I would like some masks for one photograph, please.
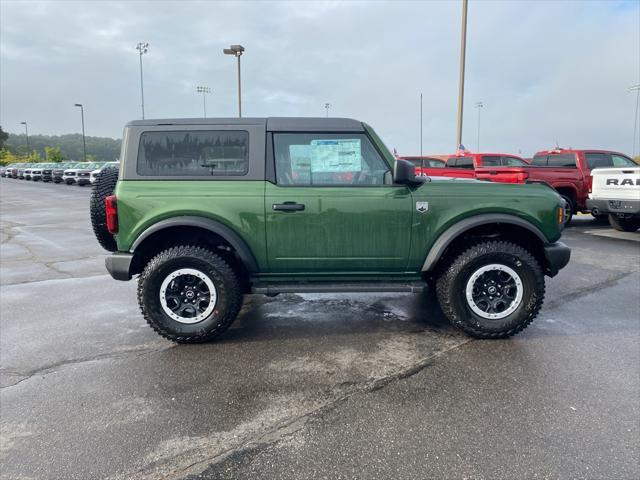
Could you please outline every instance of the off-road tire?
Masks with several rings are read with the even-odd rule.
[[[108,251],[114,252],[118,249],[113,235],[108,231],[106,221],[105,198],[113,194],[118,178],[118,168],[109,167],[104,169],[97,175],[96,180],[93,186],[90,198],[90,217],[93,231],[100,245]]]
[[[222,257],[205,248],[194,246],[185,245],[170,248],[159,253],[149,261],[139,279],[137,293],[138,302],[142,313],[148,324],[160,335],[177,343],[198,343],[210,341],[222,334],[236,318],[242,305],[243,295],[238,276]],[[176,321],[166,314],[160,302],[160,289],[163,281],[175,271],[184,268],[196,269],[206,275],[214,284],[217,296],[215,307],[209,316],[196,323],[187,324]]]
[[[506,241],[485,241],[472,246],[458,255],[441,274],[437,281],[436,291],[441,308],[451,323],[471,336],[484,339],[506,338],[520,332],[530,324],[537,315],[544,301],[545,289],[544,275],[538,262],[529,252],[520,246]],[[472,275],[484,265],[498,264],[507,266],[515,271],[522,280],[523,297],[518,307],[507,316],[501,319],[485,319],[472,311],[465,294],[467,282]]]
[[[640,227],[640,217],[627,218],[625,217],[619,217],[613,214],[609,214],[609,223],[615,230],[620,231],[629,232],[633,232],[637,231]]]

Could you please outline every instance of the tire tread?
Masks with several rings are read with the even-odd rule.
[[[534,319],[538,314],[544,301],[545,291],[544,275],[536,259],[524,248],[514,243],[506,241],[487,241],[473,245],[453,259],[449,266],[437,280],[436,287],[436,293],[442,310],[452,324],[466,333],[476,338],[487,339],[493,339],[510,337],[524,330]],[[534,299],[534,305],[530,308],[526,319],[513,328],[502,332],[489,332],[476,328],[469,322],[461,318],[454,305],[453,286],[456,278],[468,263],[479,256],[487,253],[508,253],[518,257],[534,268],[537,285],[534,290],[537,294]]]
[[[234,271],[224,259],[206,248],[195,245],[180,245],[161,251],[148,262],[139,278],[137,290],[137,300],[143,316],[148,324],[161,336],[177,343],[200,343],[210,341],[228,329],[237,316],[242,306],[242,293],[238,277]],[[213,266],[223,276],[228,283],[225,293],[228,299],[227,310],[221,322],[213,330],[198,336],[192,336],[176,335],[156,323],[145,305],[143,297],[143,288],[151,273],[165,262],[171,259],[181,257],[196,258]]]

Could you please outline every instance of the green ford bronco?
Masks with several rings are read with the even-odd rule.
[[[559,241],[563,223],[563,200],[544,184],[517,185],[458,179],[416,177],[412,163],[395,159],[367,123],[341,118],[228,118],[222,119],[176,119],[133,121],[125,126],[120,168],[103,170],[95,183],[91,199],[92,224],[100,244],[114,253],[106,259],[106,268],[116,280],[128,280],[139,274],[137,297],[143,315],[152,328],[168,339],[183,343],[207,341],[223,333],[239,313],[244,293],[273,295],[294,292],[417,292],[433,285],[442,309],[453,325],[477,338],[502,338],[523,330],[541,310],[545,291],[544,275],[553,276],[569,262],[570,249]]]

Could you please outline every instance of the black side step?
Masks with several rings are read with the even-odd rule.
[[[322,283],[283,283],[257,284],[252,287],[252,293],[258,294],[273,295],[281,293],[343,293],[370,292],[374,293],[379,292],[397,292],[418,293],[423,292],[427,285],[425,282],[414,282],[410,283],[392,282],[387,283],[379,282],[336,283]]]

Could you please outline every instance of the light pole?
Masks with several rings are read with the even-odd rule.
[[[28,134],[28,126],[26,121],[22,121],[21,124],[25,126],[25,131],[27,148],[30,149],[29,139]]]
[[[462,17],[461,40],[460,62],[459,83],[458,114],[457,132],[456,141],[456,150],[460,149],[462,142],[463,113],[464,91],[465,69],[466,43],[467,20],[468,0],[462,0]]]
[[[87,161],[86,150],[85,132],[84,121],[83,105],[81,104],[76,103],[75,106],[80,108],[81,112],[82,128],[83,148],[83,157],[85,162]]]
[[[207,117],[206,112],[206,94],[207,94],[211,93],[211,89],[209,87],[205,86],[197,86],[196,89],[197,93],[201,93],[203,98],[203,108],[204,118],[206,118]]]
[[[237,72],[238,94],[238,116],[242,118],[241,97],[241,69],[240,58],[245,49],[242,45],[232,45],[227,49],[223,49],[223,53],[229,55],[234,55],[237,59]]]
[[[143,78],[142,55],[147,53],[149,45],[147,42],[139,42],[135,49],[139,51],[140,69],[140,75],[141,97],[142,119],[145,119],[144,102]]]
[[[632,156],[636,157],[635,156],[636,152],[636,141],[638,137],[637,131],[638,123],[638,117],[640,102],[640,84],[629,87],[628,90],[630,92],[636,91],[636,103],[634,123],[634,132],[633,143]]]
[[[420,96],[420,149],[421,167],[424,168],[423,149],[423,93],[421,93]]]
[[[324,106],[324,108],[326,112],[326,116],[328,119],[329,111],[330,107],[331,109],[331,104],[329,103],[325,103]]]
[[[477,134],[477,147],[476,152],[480,152],[480,130],[481,110],[484,106],[482,101],[480,101],[475,103],[475,107],[478,109],[478,113]]]

